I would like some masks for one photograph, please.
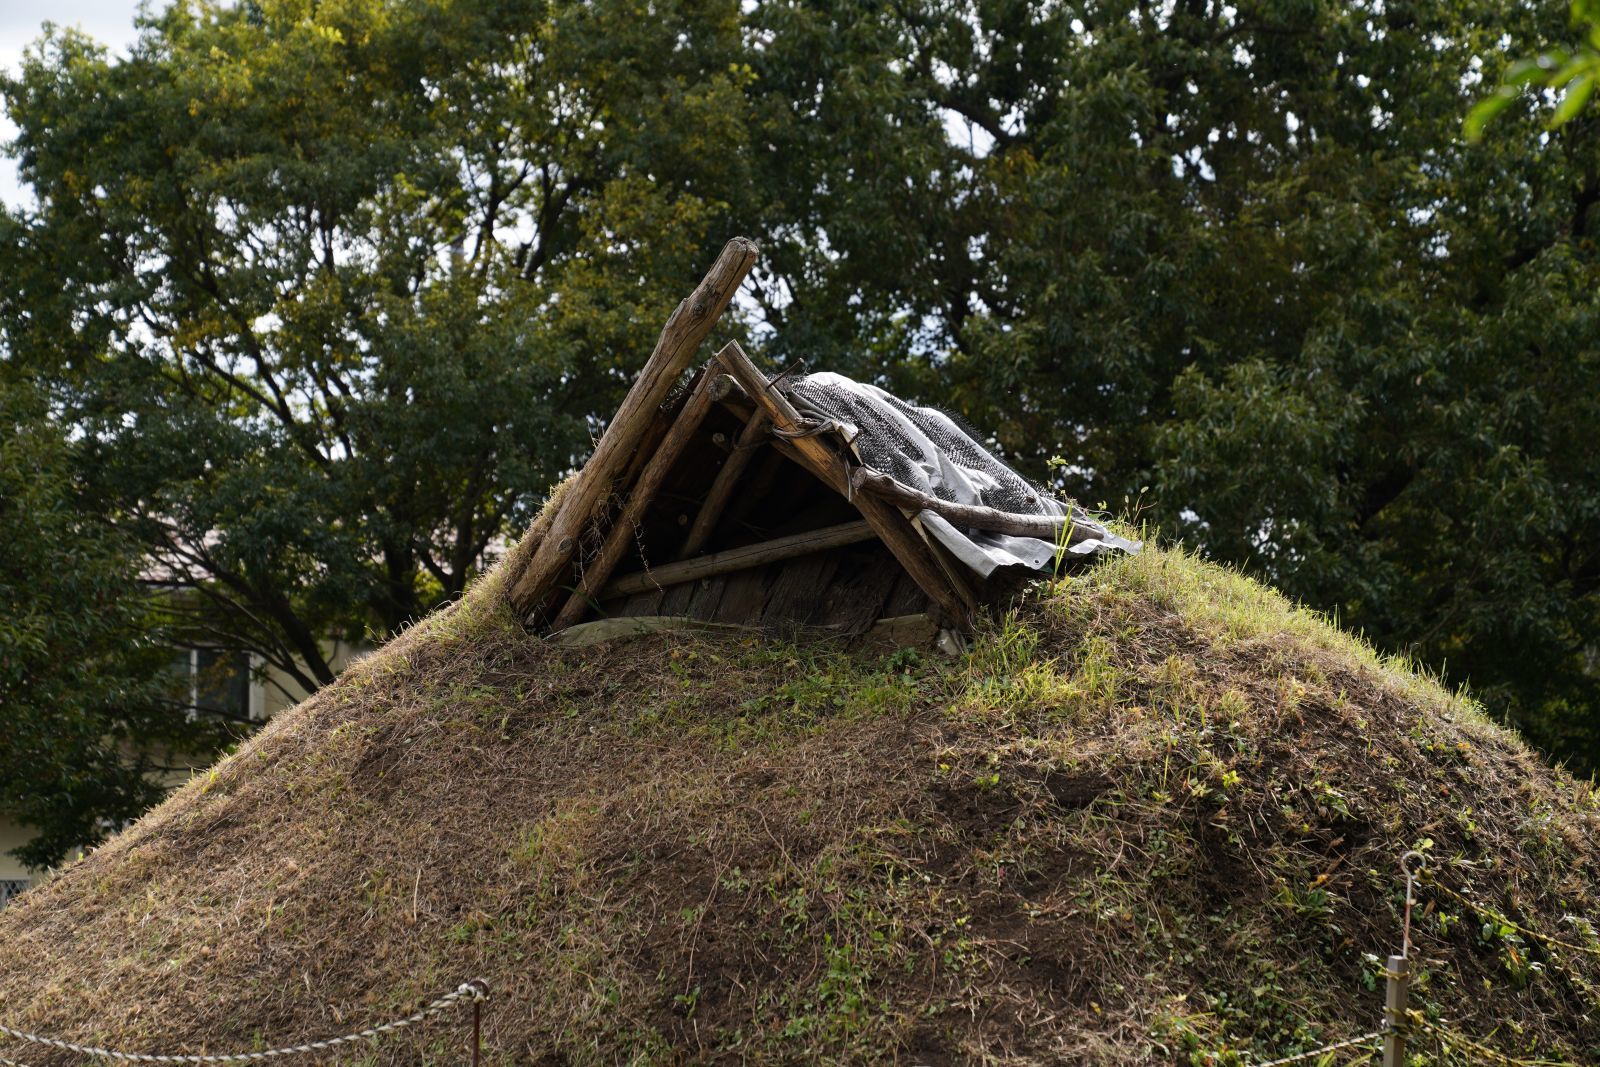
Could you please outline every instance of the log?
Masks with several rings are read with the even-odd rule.
[[[944,517],[957,527],[1031,537],[1060,542],[1062,527],[1072,527],[1064,544],[1075,544],[1097,534],[1096,530],[1074,522],[1070,516],[1038,516],[1004,512],[983,505],[966,505],[942,500],[899,482],[887,474],[860,466],[851,474],[854,489],[880,497],[903,508],[916,511],[929,510]]]
[[[801,457],[804,465],[853,502],[891,552],[957,626],[970,627],[971,607],[948,581],[926,542],[897,507],[869,494],[855,494],[844,458],[818,435],[793,437],[785,442]],[[730,342],[718,352],[716,359],[751,399],[769,416],[775,428],[792,433],[804,429],[804,421],[785,395],[772,388],[736,342]]]
[[[620,513],[608,533],[600,551],[586,566],[580,582],[552,623],[552,628],[558,630],[577,623],[595,600],[635,537],[637,528],[678,458],[701,425],[713,404],[710,385],[716,376],[708,373],[702,377],[660,445],[640,473]]]
[[[746,422],[729,455],[718,472],[696,516],[678,556],[682,560],[697,555],[704,546],[722,515],[728,502],[767,433],[768,420],[765,413],[758,410]],[[726,376],[718,375],[717,382],[730,381]]]
[[[659,408],[725,309],[755,261],[759,250],[753,241],[740,237],[730,240],[693,294],[679,305],[666,324],[649,359],[587,463],[567,489],[552,524],[512,586],[511,604],[524,619],[536,613],[553,591],[555,583],[568,564],[583,529],[610,494],[617,477],[636,450],[654,412]]]
[[[619,578],[604,587],[598,599],[606,600],[660,587],[666,587],[869,540],[877,535],[867,521],[854,521],[666,564]]]

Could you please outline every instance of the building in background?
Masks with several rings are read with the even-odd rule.
[[[291,676],[246,653],[201,647],[175,649],[172,665],[177,693],[183,695],[194,714],[222,715],[232,721],[263,723],[279,712],[295,705],[310,695]],[[11,852],[27,843],[31,836],[27,828],[0,814],[0,909],[28,887],[43,873],[24,867]],[[340,641],[324,642],[324,652],[336,674],[361,655],[367,648]],[[175,772],[168,784],[174,788],[203,767],[193,767],[189,772]]]

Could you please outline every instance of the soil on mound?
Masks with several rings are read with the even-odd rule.
[[[136,1051],[232,1052],[358,1028],[478,975],[493,986],[484,1039],[489,1064],[699,1061],[1249,1063],[1372,1030],[1380,1016],[1380,959],[1400,944],[1401,852],[1421,847],[1439,884],[1418,889],[1416,1007],[1508,1054],[1597,1063],[1600,885],[1596,792],[1547,766],[1471,707],[1244,579],[1173,552],[1150,551],[1038,589],[954,662],[906,650],[877,656],[763,638],[671,635],[565,651],[524,635],[483,595],[421,625],[292,713],[117,839],[0,914],[0,1023]],[[459,1019],[380,1038],[324,1063],[462,1063]],[[78,1061],[13,1041],[0,1054],[40,1066]]]

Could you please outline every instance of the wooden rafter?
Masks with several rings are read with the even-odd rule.
[[[713,405],[711,382],[717,375],[707,373],[702,376],[658,448],[642,469],[597,556],[586,564],[580,582],[552,623],[552,629],[562,629],[579,621],[598,596],[635,537],[638,525],[658,494],[672,467],[704,420]]]
[[[692,525],[678,556],[681,561],[697,555],[704,546],[722,515],[734,491],[759,447],[767,437],[768,419],[764,411],[757,410],[746,422],[731,451],[717,475]]]
[[[877,536],[870,523],[858,520],[666,564],[616,579],[602,589],[599,599],[610,599],[781,561],[873,539]]]
[[[972,603],[953,585],[928,544],[898,508],[873,495],[854,493],[845,458],[819,435],[810,435],[800,414],[780,391],[773,389],[736,342],[730,342],[718,352],[716,359],[749,397],[770,418],[773,428],[786,436],[786,443],[800,458],[804,465],[852,502],[895,557],[951,620],[962,627],[970,625]]]
[[[555,589],[555,585],[569,565],[583,529],[594,520],[645,435],[649,422],[733,297],[757,257],[757,245],[744,237],[730,240],[694,293],[679,305],[666,324],[651,355],[588,462],[567,489],[548,530],[512,586],[511,603],[522,617],[537,614]]]

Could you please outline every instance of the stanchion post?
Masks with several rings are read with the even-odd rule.
[[[473,1009],[472,1058],[471,1056],[472,1067],[479,1067],[481,1050],[481,1016],[482,1002],[481,998],[473,1001]]]
[[[1406,1036],[1409,981],[1409,960],[1406,956],[1392,955],[1387,959],[1386,972],[1386,994],[1383,1035],[1383,1067],[1406,1067]]]

